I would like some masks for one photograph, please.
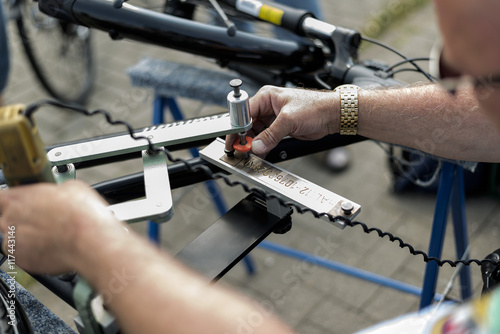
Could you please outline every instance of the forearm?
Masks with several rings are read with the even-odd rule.
[[[81,275],[87,278],[92,285],[102,294],[109,307],[127,333],[234,333],[243,322],[247,323],[249,318],[259,320],[258,326],[252,329],[254,333],[290,333],[289,329],[267,312],[259,308],[251,302],[217,285],[212,286],[195,274],[135,234],[130,234],[116,238],[111,235],[101,234],[99,238],[88,238],[85,247],[87,251],[81,252],[77,266]],[[93,255],[91,249],[99,249]]]
[[[376,90],[364,90],[359,93],[359,134],[368,138],[415,148],[433,154],[447,158],[463,160],[489,162],[500,161],[500,152],[498,148],[500,137],[499,132],[484,113],[480,109],[472,89],[463,90],[455,96],[450,95],[436,85],[425,85],[398,89]]]

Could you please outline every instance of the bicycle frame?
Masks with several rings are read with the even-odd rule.
[[[252,65],[258,67],[277,69],[291,69],[298,66],[305,71],[313,71],[323,67],[325,56],[320,48],[316,47],[312,44],[303,45],[290,41],[284,41],[256,36],[248,33],[238,31],[237,38],[229,37],[226,29],[168,15],[125,4],[119,9],[115,8],[112,2],[99,0],[89,0],[87,1],[60,1],[59,6],[54,9],[53,4],[45,1],[40,1],[39,5],[41,10],[49,15],[66,19],[76,23],[109,32],[112,39],[125,38],[178,50],[205,57],[217,59],[220,64],[226,64],[230,62]]]

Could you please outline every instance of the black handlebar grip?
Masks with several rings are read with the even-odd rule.
[[[281,21],[281,26],[286,29],[295,33],[303,36],[304,34],[302,27],[302,24],[305,18],[310,17],[315,17],[311,12],[301,9],[293,8],[285,6],[277,5],[273,5],[273,6],[283,10],[283,15]]]
[[[38,2],[40,11],[48,15],[59,19],[64,21],[68,21],[73,23],[80,24],[77,19],[73,15],[72,9],[74,2],[77,0],[39,0]]]

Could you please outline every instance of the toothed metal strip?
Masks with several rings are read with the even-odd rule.
[[[160,147],[184,143],[222,136],[228,134],[243,132],[248,131],[251,126],[251,123],[246,127],[239,127],[231,125],[230,120],[229,113],[222,114],[155,126],[145,128],[141,131],[135,132],[135,136],[143,136],[149,138],[155,147]],[[54,148],[48,152],[47,156],[52,165],[60,165],[97,159],[141,151],[142,150],[148,149],[148,143],[146,139],[140,140],[134,139],[128,134],[99,139],[86,142],[68,145]]]

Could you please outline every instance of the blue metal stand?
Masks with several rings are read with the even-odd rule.
[[[162,96],[156,96],[154,100],[153,119],[153,124],[164,124],[164,111],[167,107],[176,122],[185,119],[175,99]],[[227,212],[227,206],[219,191],[218,185],[212,180],[210,180],[205,182],[208,192],[211,196],[216,208],[221,216]],[[156,244],[160,245],[160,225],[151,221],[148,224],[148,235],[150,240]],[[255,267],[252,260],[249,256],[245,256],[243,260],[249,274],[253,274],[255,271]],[[193,157],[198,157],[199,155],[197,148],[193,148],[189,150]]]
[[[462,258],[468,246],[467,228],[465,214],[465,194],[463,182],[463,171],[461,167],[444,161],[442,168],[441,176],[438,191],[435,212],[428,253],[430,257],[440,258],[443,246],[448,215],[448,212],[451,208],[454,229],[457,258]],[[438,272],[438,267],[436,262],[432,261],[427,264],[424,279],[420,308],[424,308],[430,304],[433,298],[436,287]],[[460,274],[462,298],[465,300],[471,297],[472,293],[470,273],[469,267],[464,267]]]

